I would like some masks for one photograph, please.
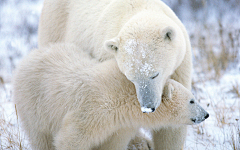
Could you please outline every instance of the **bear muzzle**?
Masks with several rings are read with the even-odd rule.
[[[138,80],[134,82],[133,82],[135,86],[137,97],[141,107],[141,111],[144,113],[147,113],[154,112],[158,107],[161,103],[162,97],[162,87],[158,80],[147,78],[142,78]],[[158,74],[154,76],[155,78],[160,75],[158,75]]]
[[[204,115],[204,116],[201,117],[191,118],[191,120],[194,124],[198,124],[202,122],[209,117],[209,113],[206,112]]]

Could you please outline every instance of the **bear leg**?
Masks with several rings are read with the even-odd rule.
[[[102,116],[104,115],[97,111],[95,113],[91,113],[84,111],[74,111],[76,112],[71,112],[66,114],[62,122],[60,129],[54,139],[54,144],[58,150],[90,150],[95,147],[105,142],[107,138],[111,136],[117,129],[114,129],[114,126],[108,126],[110,122],[110,121],[106,119],[110,118],[105,113],[104,117],[95,117],[98,116]]]
[[[138,131],[134,139],[131,140],[128,146],[128,150],[136,150],[134,149],[141,150],[154,150],[154,145],[152,140],[150,136],[149,138],[146,134],[147,133],[143,133],[143,131],[146,132],[149,132],[145,130],[145,129],[143,130],[138,130]]]
[[[118,130],[111,136],[102,144],[99,146],[93,149],[96,150],[110,150],[117,149],[121,150],[125,149],[126,150],[128,145],[130,141],[136,134],[137,130],[133,128],[123,128]]]
[[[32,149],[35,150],[54,150],[53,141],[53,139],[51,135],[49,134],[50,135],[40,132],[39,132],[33,131],[35,132],[29,133],[29,141]]]
[[[167,127],[169,128],[163,128],[157,131],[154,131],[153,134],[153,138],[155,150],[181,150],[183,149],[186,136],[187,132],[187,126],[182,126],[178,128]]]

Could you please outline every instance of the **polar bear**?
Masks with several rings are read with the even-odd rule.
[[[98,149],[126,149],[129,142],[140,127],[155,129],[162,127],[169,126],[176,127],[182,125],[190,125],[199,123],[205,120],[209,115],[202,107],[198,105],[190,91],[179,83],[169,78],[163,90],[162,103],[154,113],[142,113],[137,97],[135,87],[120,70],[115,59],[108,60],[100,63],[92,58],[86,53],[82,51],[76,46],[69,44],[55,44],[47,48],[32,51],[18,66],[14,76],[13,87],[13,97],[15,101],[18,114],[26,131],[33,149],[42,150],[51,149],[66,150],[83,149],[81,150]]]
[[[88,52],[92,56],[100,60],[105,60],[115,57],[121,71],[129,80],[133,82],[136,88],[138,99],[143,110],[150,112],[154,111],[161,104],[161,93],[167,78],[174,73],[177,68],[180,67],[181,72],[176,72],[176,76],[184,76],[178,78],[189,78],[191,70],[191,55],[188,36],[182,24],[170,9],[162,2],[158,0],[125,0],[127,1],[117,0],[86,1],[64,0],[56,1],[46,0],[44,4],[39,27],[39,48],[51,42],[68,42],[73,43]],[[190,88],[190,82],[182,84]]]
[[[188,89],[191,90],[192,57],[190,41],[186,30],[184,26],[172,10],[160,0],[77,0],[45,0],[43,7],[39,25],[39,48],[46,46],[50,43],[61,42],[70,42],[76,44],[82,49],[86,51],[93,57],[101,61],[113,58],[116,58],[119,67],[121,71],[129,80],[133,82],[136,87],[139,102],[144,110],[150,112],[155,110],[161,104],[161,94],[167,78],[169,77],[179,82]],[[153,132],[153,137],[156,149],[172,149],[176,150],[183,146],[186,136],[187,128],[184,126],[175,129],[168,128]],[[170,138],[165,138],[166,133]]]

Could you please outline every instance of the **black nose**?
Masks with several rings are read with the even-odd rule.
[[[206,120],[209,116],[209,115],[208,113],[205,117]]]
[[[155,108],[151,108],[152,110],[153,113],[155,110]]]

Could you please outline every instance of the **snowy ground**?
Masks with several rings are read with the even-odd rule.
[[[170,7],[174,10],[183,22],[189,32],[193,49],[194,70],[193,75],[193,92],[201,104],[210,114],[209,119],[199,125],[189,126],[189,130],[185,147],[185,150],[240,150],[240,60],[240,5],[239,0],[225,0],[217,1],[203,0],[199,1],[181,0],[165,0]],[[19,125],[14,105],[11,98],[11,78],[15,68],[19,61],[28,54],[30,50],[37,47],[37,29],[39,16],[42,6],[42,0],[0,0],[0,149],[29,149],[26,139]]]

